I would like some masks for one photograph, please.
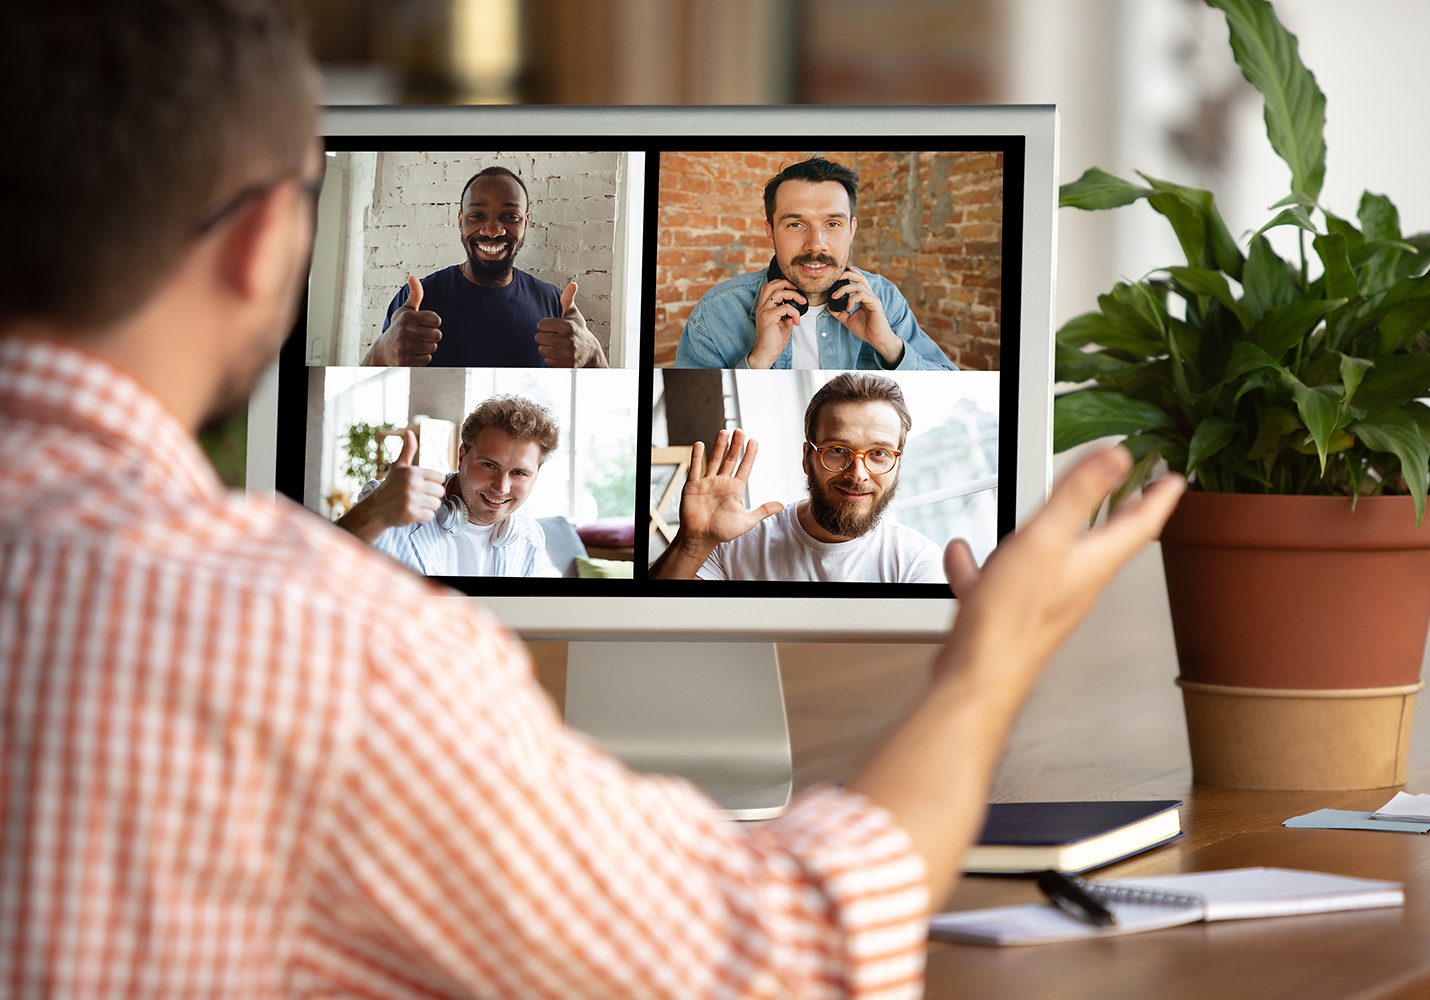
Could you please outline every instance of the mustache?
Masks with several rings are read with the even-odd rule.
[[[814,263],[823,264],[830,266],[836,266],[838,262],[828,255],[820,253],[798,255],[790,262],[795,265]]]

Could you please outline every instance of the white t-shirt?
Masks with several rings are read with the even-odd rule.
[[[817,328],[818,318],[827,310],[825,305],[809,306],[809,308],[792,332],[792,355],[791,368],[799,370],[815,370],[821,368],[819,345],[820,338]]]
[[[863,536],[846,542],[821,542],[810,535],[798,521],[797,503],[788,505],[780,513],[767,518],[740,537],[719,545],[696,572],[699,579],[722,580],[853,582],[947,583],[939,547],[924,535],[901,524],[883,520]]]

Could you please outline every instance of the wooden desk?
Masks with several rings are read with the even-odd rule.
[[[1233,1000],[1288,997],[1303,1000],[1430,997],[1430,835],[1283,829],[1282,820],[1322,807],[1369,809],[1389,799],[1392,789],[1347,793],[1233,791],[1192,785],[1170,627],[1158,553],[1152,548],[1129,567],[1051,665],[1013,732],[992,790],[993,800],[1170,798],[1183,800],[1184,838],[1175,844],[1097,872],[1103,876],[1130,876],[1260,865],[1308,868],[1405,882],[1405,908],[1194,925],[1107,940],[1021,948],[931,943],[926,996],[932,1000],[1023,1000],[1093,998],[1100,1000]],[[917,646],[788,645],[780,649],[798,788],[843,779],[922,691],[933,648]],[[964,878],[943,909],[963,909],[1035,900],[1037,891],[1024,879]],[[1430,698],[1421,698],[1407,789],[1430,792]],[[544,682],[560,697],[565,650],[549,643],[536,650]]]
[[[1392,788],[1350,793],[1236,791],[1192,785],[1171,637],[1156,551],[1134,565],[1052,665],[1019,722],[994,782],[993,800],[1140,798],[1182,799],[1185,837],[1175,844],[1099,871],[1098,876],[1133,876],[1258,865],[1300,867],[1405,882],[1405,908],[1195,925],[1099,941],[1015,949],[932,942],[929,948],[927,998],[1053,998],[1238,1000],[1244,998],[1430,997],[1430,835],[1283,829],[1282,820],[1321,807],[1371,809],[1389,799]],[[884,728],[916,697],[930,650],[920,647],[869,647],[866,656],[850,657],[850,647],[804,646],[782,651],[798,785],[836,779],[851,770]],[[963,909],[1037,900],[1037,890],[1026,880],[967,876],[942,908]],[[1430,792],[1430,711],[1422,707],[1416,728],[1408,790]]]

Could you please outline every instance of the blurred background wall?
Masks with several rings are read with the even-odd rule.
[[[1192,0],[723,0],[298,0],[310,15],[328,103],[590,103],[759,104],[1056,103],[1061,117],[1061,181],[1072,180],[1093,164],[1126,177],[1135,169],[1213,190],[1234,235],[1252,231],[1269,217],[1264,208],[1286,193],[1289,177],[1264,142],[1260,103],[1232,62],[1221,15]],[[1301,52],[1328,97],[1328,170],[1324,204],[1352,216],[1363,188],[1386,194],[1399,206],[1405,231],[1430,230],[1430,185],[1423,183],[1430,133],[1406,117],[1420,90],[1421,40],[1430,34],[1430,5],[1421,0],[1367,0],[1353,5],[1310,0],[1275,0],[1278,16],[1299,37]],[[1180,259],[1163,220],[1140,205],[1108,213],[1060,212],[1056,308],[1059,321],[1086,310],[1113,281]]]

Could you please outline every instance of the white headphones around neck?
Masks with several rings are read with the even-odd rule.
[[[434,521],[439,528],[452,535],[460,534],[468,523],[469,519],[467,506],[460,495],[450,493],[443,496],[442,500],[434,515]]]
[[[459,494],[445,493],[434,515],[433,522],[439,529],[452,536],[459,535],[469,523],[469,512],[464,500]],[[514,522],[510,518],[499,523],[490,540],[494,546],[501,547],[515,540],[518,533],[513,526]],[[362,501],[382,485],[383,481],[374,479],[367,482],[358,494],[357,500]],[[444,489],[449,486],[456,473],[448,473],[444,480]]]

